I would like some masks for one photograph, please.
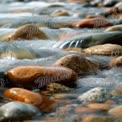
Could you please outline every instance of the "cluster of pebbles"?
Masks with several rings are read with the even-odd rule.
[[[122,4],[121,0],[68,0],[58,1],[54,0],[53,2],[47,1],[32,1],[34,2],[24,1],[18,2],[8,0],[7,3],[1,3],[0,14],[0,82],[0,122],[49,122],[122,122]],[[6,5],[8,9],[3,9],[1,8]],[[34,11],[35,7],[38,9]]]

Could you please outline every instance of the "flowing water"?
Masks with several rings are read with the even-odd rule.
[[[70,23],[77,22],[75,21],[81,20],[88,14],[96,14],[96,15],[102,11],[104,11],[108,8],[100,7],[102,8],[94,7],[82,7],[86,4],[81,4],[67,3],[64,1],[60,1],[52,2],[51,0],[47,2],[45,0],[41,1],[23,2],[17,2],[13,0],[9,2],[2,0],[0,6],[0,72],[5,72],[9,69],[19,66],[24,65],[51,65],[57,60],[64,56],[73,53],[77,52],[66,52],[60,49],[54,48],[54,44],[60,40],[61,40],[62,35],[76,35],[80,33],[82,34],[87,33],[102,32],[105,28],[100,29],[98,28],[91,29],[85,28],[82,29],[70,28]],[[64,120],[66,122],[72,122],[76,114],[73,110],[79,104],[75,100],[78,95],[92,88],[97,87],[104,87],[110,90],[114,89],[117,86],[122,85],[122,68],[113,67],[112,69],[108,69],[100,70],[95,75],[81,76],[79,78],[75,90],[70,93],[64,94],[63,99],[67,99],[65,100],[72,99],[72,110],[68,111],[68,112],[64,110],[64,115],[65,113]],[[15,30],[22,25],[27,23],[33,23],[37,25],[48,36],[49,40],[19,40],[11,42],[5,42],[2,37],[9,34]],[[111,60],[113,56],[87,56],[88,59],[95,60],[99,62],[105,63]],[[69,11],[69,16],[57,17],[53,17],[49,15],[56,10],[63,10]],[[44,115],[44,117],[48,117],[61,116],[57,111],[56,112]],[[75,45],[73,40],[68,46],[69,48],[73,46],[74,47],[78,47],[82,40],[79,40]],[[115,97],[118,104],[122,104],[122,97]],[[114,23],[118,20],[114,18],[108,18],[108,20]],[[96,113],[98,114],[107,115],[105,112]],[[54,24],[49,23],[54,21]],[[67,38],[72,38],[71,36]],[[68,42],[65,42],[65,46],[66,44]],[[80,16],[77,15],[80,13]]]

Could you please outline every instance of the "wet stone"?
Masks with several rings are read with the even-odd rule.
[[[117,54],[117,56],[122,54],[122,46],[114,44],[102,44],[104,45],[100,45],[92,46],[88,48],[84,49],[84,52],[88,54],[101,55],[107,55],[116,56]]]
[[[114,26],[109,27],[104,31],[108,32],[115,31],[122,31],[122,25],[116,25]]]
[[[95,87],[97,88],[94,88],[78,96],[78,100],[80,101],[87,102],[102,102],[108,99],[110,99],[110,96],[108,92],[105,88],[99,87]]]
[[[14,84],[20,86],[26,87],[27,88],[31,88],[35,87],[37,88],[41,88],[48,85],[50,83],[55,82],[63,84],[68,84],[68,85],[74,82],[75,80],[76,82],[77,77],[76,73],[72,70],[64,67],[54,66],[44,66],[46,67],[42,66],[21,66],[14,68],[7,71],[7,75],[9,80]]]
[[[61,66],[69,68],[73,70],[78,74],[92,74],[96,73],[99,68],[98,69],[98,64],[85,58],[85,56],[81,54],[81,55],[72,54],[70,55],[65,56],[58,60],[54,63],[54,66]]]
[[[118,56],[120,57],[114,58],[112,59],[109,64],[111,67],[115,67],[116,66],[117,67],[121,67],[122,65],[122,56]]]
[[[75,23],[74,22],[73,27],[79,27],[77,28],[82,27],[94,28],[105,27],[114,25],[103,18],[101,17],[98,18],[94,18],[82,20],[83,21]]]
[[[39,94],[35,92],[30,91],[25,89],[19,88],[13,88],[6,90],[4,93],[5,96],[10,99],[26,103],[31,104],[37,107],[43,112],[48,112],[54,109],[53,107],[54,107],[53,105],[55,104],[54,100],[51,100],[46,97],[46,96]]]
[[[19,102],[10,102],[6,104],[1,107],[0,108],[0,121],[2,122],[6,122],[10,120],[12,121],[16,121],[20,120],[23,121],[21,120],[31,119],[36,116],[40,116],[41,114],[39,110],[35,107],[32,105]]]
[[[9,35],[7,40],[9,41],[21,39],[25,39],[30,40],[35,38],[38,39],[48,39],[48,37],[44,34],[45,33],[40,30],[39,29],[36,25],[32,24],[26,24],[28,25],[24,25],[18,28],[13,34]]]
[[[122,105],[118,106],[109,110],[109,114],[122,117]]]

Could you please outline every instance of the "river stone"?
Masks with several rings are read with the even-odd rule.
[[[56,93],[67,92],[74,90],[73,88],[70,88],[61,84],[55,83],[49,83],[51,84],[47,85],[46,90],[52,93]]]
[[[63,10],[58,10],[54,11],[51,15],[52,16],[69,16],[69,13],[67,11]]]
[[[85,53],[89,54],[102,55],[122,55],[122,46],[114,44],[104,44],[102,45],[98,45],[87,48],[83,50]]]
[[[4,93],[5,96],[10,99],[26,103],[31,104],[37,107],[42,111],[40,112],[49,112],[52,108],[53,110],[53,106],[55,103],[54,101],[47,98],[47,97],[35,92],[30,91],[25,89],[19,88],[10,88],[12,89],[7,89]]]
[[[18,59],[33,59],[38,57],[38,55],[33,51],[28,49],[15,47],[15,49],[14,47],[11,51],[11,49],[9,50],[5,49],[7,50],[0,52],[0,58],[3,59],[11,59],[9,58]]]
[[[77,28],[82,27],[94,28],[105,27],[114,25],[105,19],[101,17],[97,17],[99,18],[95,18],[87,19],[83,20],[80,22],[73,23],[73,27],[79,27]]]
[[[82,55],[73,54],[65,56],[58,60],[54,63],[54,66],[61,66],[69,68],[73,70],[78,74],[85,74],[96,73],[98,69],[98,65],[95,63],[85,58],[85,56],[81,54]]]
[[[78,100],[80,101],[89,102],[102,102],[110,98],[110,95],[109,95],[107,90],[105,88],[99,87],[95,87],[97,88],[94,88],[78,96]]]
[[[122,10],[122,2],[120,2],[116,4],[115,7],[118,8],[118,9],[121,14]]]
[[[109,114],[122,117],[122,105],[118,106],[109,110]]]
[[[67,0],[67,2],[76,3],[78,4],[91,1],[92,0]]]
[[[42,39],[48,39],[48,37],[40,30],[39,29],[36,25],[32,24],[28,24],[24,25],[20,27],[12,34],[8,36],[8,41],[13,40],[21,39],[25,39],[30,40],[35,38]]]
[[[122,25],[116,25],[111,27],[110,27],[105,30],[106,32],[117,31],[122,31]]]
[[[56,42],[53,46],[55,48],[62,48],[60,49],[75,47],[86,48],[92,46],[104,44],[109,43],[113,44],[117,44],[122,45],[122,32],[121,32],[115,31],[117,32],[110,32],[94,33],[86,33],[77,35],[69,39],[64,40]]]
[[[7,73],[8,79],[14,84],[19,85],[25,87],[29,87],[31,88],[36,87],[40,88],[46,86],[50,83],[55,82],[63,84],[69,84],[75,81],[76,81],[77,77],[76,73],[72,70],[64,67],[58,66],[18,66],[18,67],[8,70]]]
[[[92,115],[88,115],[84,117],[82,122],[121,122],[122,120],[122,118],[120,117],[108,116],[104,116]]]
[[[122,56],[118,56],[120,57],[115,58],[110,61],[109,66],[113,67],[111,66],[117,66],[118,67],[122,66]]]
[[[105,110],[106,111],[110,109],[110,105],[109,104],[101,103],[91,103],[87,105],[89,106],[88,107],[92,109],[101,110]]]
[[[0,121],[3,122],[7,122],[11,120],[12,121],[16,121],[20,120],[23,121],[21,120],[31,119],[35,116],[37,115],[41,115],[40,111],[35,107],[32,105],[19,102],[10,102],[6,104],[1,107],[0,108]]]

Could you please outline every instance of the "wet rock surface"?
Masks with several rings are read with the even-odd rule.
[[[59,1],[55,0],[50,1],[46,0],[1,0],[0,3],[0,121],[3,122],[53,122],[118,122],[122,121],[122,86],[121,88],[122,80],[122,33],[121,29],[122,19],[122,7],[121,0],[63,0]]]

